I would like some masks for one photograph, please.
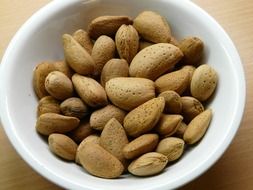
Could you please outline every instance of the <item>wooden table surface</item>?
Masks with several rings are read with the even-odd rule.
[[[225,29],[231,37],[235,44],[240,54],[245,71],[247,83],[247,99],[244,117],[237,135],[228,149],[218,162],[204,174],[192,182],[181,188],[183,190],[196,190],[221,189],[236,190],[238,189],[249,190],[253,189],[253,116],[253,27],[253,0],[226,0],[222,1],[218,0],[192,0],[197,4],[213,16]],[[9,189],[14,190],[18,189],[55,190],[60,188],[42,177],[28,166],[20,157],[16,152],[10,143],[5,134],[2,127],[0,127],[0,189],[7,190]],[[9,42],[18,29],[25,21],[28,18],[42,6],[49,2],[49,0],[0,0],[0,57],[2,57]]]

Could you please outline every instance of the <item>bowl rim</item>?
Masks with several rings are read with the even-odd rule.
[[[12,124],[11,119],[6,110],[7,106],[7,102],[6,99],[7,95],[4,89],[5,79],[9,72],[4,72],[5,68],[8,63],[8,59],[18,40],[26,31],[32,23],[39,19],[43,19],[45,11],[48,15],[52,14],[57,10],[61,10],[62,8],[75,3],[80,0],[64,1],[65,2],[55,0],[47,4],[32,15],[21,27],[12,39],[9,44],[5,52],[0,65],[0,89],[0,110],[1,120],[4,130],[12,144],[15,149],[26,163],[31,166],[34,170],[47,179],[52,182],[62,187],[67,188],[71,188],[80,189],[81,187],[73,182],[68,181],[60,176],[53,173],[49,170],[38,163],[32,154],[26,148],[22,142],[19,138],[17,133],[13,133],[11,126]],[[209,156],[206,160],[193,171],[182,177],[179,182],[172,183],[172,188],[176,188],[184,185],[195,179],[209,169],[222,155],[231,143],[241,123],[244,111],[246,98],[246,85],[244,72],[242,63],[239,55],[237,50],[232,41],[228,35],[223,28],[219,25],[217,21],[201,8],[193,2],[188,0],[184,0],[185,5],[183,6],[188,6],[192,7],[209,20],[212,25],[223,35],[224,40],[234,54],[230,55],[236,64],[234,66],[239,79],[238,84],[241,90],[237,97],[238,99],[236,116],[228,134],[224,139],[224,142],[217,148],[213,155]],[[159,184],[159,185],[148,188],[150,189],[157,189],[166,188],[168,184]],[[95,189],[89,186],[82,187],[88,189]],[[178,4],[183,2],[176,2],[176,0],[171,0]]]

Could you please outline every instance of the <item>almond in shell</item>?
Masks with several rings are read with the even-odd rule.
[[[81,29],[80,29],[76,31],[75,31],[72,36],[73,36],[73,37],[82,47],[86,49],[89,54],[91,54],[92,48],[93,48],[93,44],[87,32]]]
[[[40,115],[36,123],[36,128],[39,133],[43,135],[49,135],[53,133],[66,133],[74,129],[78,126],[80,121],[78,118],[60,115],[61,114],[51,113],[47,113]]]
[[[159,93],[159,97],[164,97],[165,101],[165,105],[164,112],[166,113],[177,114],[181,113],[182,108],[182,104],[180,95],[174,91],[167,90],[169,91],[165,91],[160,94]]]
[[[185,132],[183,137],[184,141],[188,144],[193,144],[197,142],[203,137],[205,133],[208,128],[209,125],[212,118],[212,113],[211,109],[208,109],[198,115],[189,123],[187,128]]]
[[[99,107],[104,106],[108,104],[106,93],[103,87],[95,80],[91,78],[83,76],[78,74],[74,74],[72,77],[72,81],[75,89],[77,93],[83,101],[87,104],[92,107]]]
[[[146,40],[149,41],[156,43],[169,43],[171,39],[171,32],[169,24],[167,23],[166,19],[157,13],[152,11],[144,11],[138,15],[134,20],[134,21],[133,25],[141,36],[142,37]]]
[[[126,16],[100,16],[91,21],[91,22],[88,27],[88,31],[89,35],[92,39],[97,39],[99,36],[104,35],[110,36],[113,37],[116,33],[120,26],[124,24],[129,25],[127,24],[132,24],[132,21],[130,17]]]
[[[192,96],[196,98],[201,101],[205,101],[212,95],[215,90],[216,86],[217,86],[218,78],[216,71],[210,66],[206,64],[205,64],[198,67],[193,74],[191,82],[191,88],[190,86]]]
[[[138,33],[135,28],[131,25],[122,25],[118,30],[115,37],[115,41],[117,50],[119,55],[121,59],[125,59],[129,64],[137,53],[139,48],[139,37]]]
[[[100,75],[102,70],[104,66],[107,62],[108,61],[114,57],[115,51],[116,50],[115,43],[110,37],[103,35],[102,34],[95,42],[92,51],[91,55],[94,61],[95,65],[94,75]]]
[[[117,107],[113,105],[108,105],[104,107],[93,112],[90,117],[90,124],[93,129],[99,130],[103,130],[104,127],[109,120],[113,118],[117,119],[118,122],[122,124],[123,124],[123,121],[126,114],[126,112]]]
[[[148,79],[132,77],[117,77],[119,78],[114,78],[108,81],[105,88],[108,96],[112,103],[122,109],[129,111],[133,109],[147,101],[155,97],[155,91],[154,82]]]
[[[81,165],[86,169],[86,171],[95,176],[105,178],[116,178],[120,176],[123,172],[124,171],[124,167],[120,161],[114,156],[99,145],[94,143],[85,143],[85,144],[78,154]]]
[[[180,70],[175,71],[164,75],[158,78],[155,82],[157,92],[161,93],[165,91],[171,90],[176,92],[180,95],[185,91],[188,86],[190,78],[188,72],[185,70],[180,69]]]
[[[124,120],[124,127],[128,135],[133,137],[137,137],[143,134],[148,132],[153,129],[159,120],[160,117],[163,111],[165,105],[165,101],[163,97],[157,97],[159,98],[154,98],[148,101],[129,112],[126,116]]]
[[[177,47],[171,44],[167,43],[158,43],[145,48],[136,54],[136,55],[132,61],[129,68],[129,72],[130,76],[137,77],[147,78],[153,80],[157,79],[159,76],[165,73],[169,70],[174,67],[177,62],[181,59],[183,55],[180,49]]]
[[[180,158],[183,153],[185,144],[183,140],[179,138],[173,137],[168,137],[166,138],[161,140],[158,145],[156,149],[156,152],[158,152],[166,156],[167,157],[169,162],[174,161]]]
[[[48,140],[49,147],[52,152],[58,156],[66,160],[72,161],[75,160],[75,157],[77,149],[77,145],[72,139],[65,135],[61,134],[54,133],[54,134],[49,135]]]
[[[138,176],[149,176],[154,175],[159,173],[164,169],[168,162],[168,161],[167,157],[162,154],[155,152],[151,152],[144,154],[135,160],[129,165],[128,170],[131,174]]]
[[[62,37],[63,41],[64,53],[65,58],[69,66],[77,73],[84,75],[89,75],[93,73],[94,69],[94,62],[90,54],[75,40],[72,36],[68,34],[64,34]]]
[[[59,113],[61,112],[60,107],[60,102],[51,96],[46,96],[41,99],[40,100],[38,105],[37,112],[38,116],[39,116],[45,113]]]
[[[154,150],[158,143],[159,137],[157,134],[144,134],[135,139],[126,145],[123,149],[123,153],[125,158],[129,159],[133,159],[144,154],[148,152],[150,152]]]
[[[116,58],[109,60],[104,66],[102,70],[101,75],[100,81],[102,86],[104,87],[107,81],[108,81],[113,78],[120,77],[128,77],[129,73],[129,66],[125,59],[114,59]]]

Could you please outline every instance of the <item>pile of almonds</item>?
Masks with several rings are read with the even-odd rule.
[[[215,70],[206,64],[200,65],[204,50],[204,43],[198,37],[188,37],[179,42],[171,35],[171,30],[165,18],[155,12],[149,11],[144,11],[133,20],[127,16],[102,16],[94,19],[88,26],[88,32],[80,29],[71,35],[67,34],[62,35],[65,61],[43,62],[37,66],[34,72],[34,89],[39,99],[38,114],[36,129],[41,134],[47,136],[50,150],[62,159],[73,161],[83,166],[86,171],[95,176],[106,178],[118,178],[125,170],[136,176],[150,176],[161,172],[167,164],[179,159],[186,148],[186,144],[190,145],[199,141],[206,132],[212,117],[211,109],[205,109],[202,103],[208,100],[215,90],[218,78]]]

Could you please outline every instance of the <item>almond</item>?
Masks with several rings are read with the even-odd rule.
[[[88,27],[88,32],[91,38],[96,39],[100,36],[103,35],[105,35],[113,37],[116,33],[120,26],[124,24],[129,25],[127,24],[132,24],[132,19],[127,16],[100,16],[91,21],[91,22]]]
[[[62,113],[67,116],[71,116],[76,117],[80,119],[84,117],[89,114],[89,110],[87,105],[85,104],[84,103],[81,99],[76,97],[72,97],[67,99],[61,103],[60,108]]]
[[[157,134],[144,134],[137,138],[132,141],[124,147],[123,151],[124,157],[128,159],[132,159],[142,155],[143,154],[153,151],[158,143],[159,137]]]
[[[120,176],[123,172],[124,171],[124,167],[120,161],[114,156],[107,151],[99,145],[94,143],[86,143],[79,153],[78,153],[81,164],[86,170],[86,171],[95,176],[101,177],[104,178],[116,178]]]
[[[160,141],[156,149],[156,152],[158,152],[166,156],[167,157],[169,162],[174,161],[181,157],[182,153],[183,155],[184,148],[184,144],[185,144],[183,140],[179,138],[173,137],[168,137]]]
[[[64,116],[59,114],[53,113],[46,113],[41,115],[40,115],[36,123],[36,128],[39,133],[43,135],[49,135],[53,133],[65,133],[70,131],[76,128],[79,124],[79,119],[74,117]]]
[[[109,120],[113,118],[117,119],[118,122],[122,124],[123,124],[123,121],[126,114],[126,112],[122,110],[115,106],[111,105],[107,105],[107,106],[97,110],[92,113],[90,117],[90,124],[93,129],[99,130],[103,130],[104,127]]]
[[[80,29],[76,31],[75,31],[72,36],[90,55],[93,47],[93,44],[87,32],[81,29]]]
[[[43,98],[44,97],[49,95],[45,88],[45,80],[48,74],[53,71],[55,70],[55,68],[53,64],[53,62],[45,61],[36,66],[36,67],[34,71],[33,78],[33,84],[34,90],[39,99]]]
[[[204,49],[204,45],[202,41],[199,38],[195,37],[188,37],[184,39],[179,43],[179,48],[180,48],[184,55],[182,62],[185,64],[194,65],[198,64],[203,55]]]
[[[180,124],[183,119],[184,118],[180,115],[170,115],[162,114],[162,115],[159,120],[155,129],[161,136],[165,136],[167,137],[173,135],[177,130],[180,125]]]
[[[196,98],[188,96],[183,96],[182,98],[181,96],[182,106],[182,114],[184,118],[184,121],[188,123],[189,122],[195,117],[199,114],[204,111],[204,108],[201,102],[196,99]]]
[[[165,105],[164,112],[166,113],[177,114],[181,113],[182,108],[182,104],[180,95],[174,91],[167,90],[169,91],[165,91],[158,95],[160,96],[157,97],[164,97],[165,101]]]
[[[133,109],[147,101],[155,97],[155,93],[154,82],[148,79],[131,77],[117,77],[119,78],[114,78],[110,80],[106,83],[106,87],[105,87],[107,95],[113,104],[125,110],[129,111]]]
[[[212,117],[212,113],[211,109],[208,109],[198,115],[189,123],[187,128],[185,132],[183,137],[184,141],[188,144],[193,144],[199,141],[204,135],[210,123]]]
[[[46,96],[41,99],[40,99],[37,110],[38,116],[39,116],[45,113],[60,113],[61,109],[60,111],[60,105],[59,101],[54,98],[51,96]]]
[[[127,136],[123,127],[115,118],[111,118],[105,125],[100,137],[100,144],[103,148],[109,152],[121,161],[124,166],[128,165],[127,164],[127,162],[125,158],[124,159],[123,150],[124,146],[128,144],[129,141],[128,140]]]
[[[132,61],[130,65],[129,72],[130,76],[137,77],[147,78],[153,80],[157,79],[159,76],[165,73],[172,68],[173,68],[176,63],[181,59],[183,55],[179,48],[171,44],[165,43],[158,43],[145,48],[138,53],[137,54]]]
[[[165,18],[158,14],[158,13],[150,11],[144,11],[138,15],[134,20],[133,26],[135,27],[138,32],[145,40],[150,41],[156,43],[169,43],[171,39],[171,31],[169,26]]]
[[[111,59],[105,64],[102,70],[101,75],[100,81],[102,86],[104,87],[107,81],[108,81],[113,78],[120,77],[128,77],[129,71],[129,67],[127,61],[123,59]]]
[[[54,72],[49,73],[45,80],[45,87],[49,94],[55,98],[59,100],[64,100],[73,96],[74,89],[73,86],[72,82],[66,75],[61,72],[57,71],[52,71]]]
[[[88,75],[93,73],[94,69],[94,62],[92,58],[88,52],[70,35],[68,34],[64,34],[62,37],[63,41],[64,53],[65,58],[69,66],[77,73],[84,75]]]
[[[72,139],[65,135],[61,134],[58,134],[54,133],[56,134],[52,134],[48,137],[48,141],[50,150],[58,156],[66,160],[71,160],[69,161],[75,160],[75,157],[77,149],[77,145]]]
[[[191,82],[191,92],[192,96],[196,98],[201,101],[206,101],[213,93],[214,92],[217,85],[218,77],[216,71],[210,66],[206,64],[205,64],[198,67],[193,74]]]
[[[53,63],[54,66],[56,71],[59,71],[63,73],[69,78],[71,79],[71,78],[74,73],[73,71],[68,65],[65,61],[57,61]]]
[[[165,91],[171,90],[176,92],[180,95],[185,91],[188,86],[189,82],[189,75],[187,71],[185,70],[180,69],[180,70],[175,71],[164,75],[160,77],[155,81],[156,89],[159,93],[161,93]]]
[[[162,154],[155,152],[150,152],[143,155],[135,160],[129,165],[128,170],[131,174],[138,176],[149,176],[154,175],[159,173],[164,169],[168,162],[168,161],[167,157]]]
[[[116,34],[115,39],[117,50],[120,57],[120,58],[124,59],[129,63],[131,62],[134,57],[137,53],[139,48],[139,37],[138,33],[135,28],[131,25],[122,25],[118,30]]]
[[[83,101],[87,104],[92,107],[100,107],[105,105],[108,103],[106,94],[104,88],[95,80],[91,78],[79,75],[80,74],[74,74],[72,77],[72,81],[75,89],[78,94]]]
[[[116,49],[114,41],[109,37],[108,36],[102,35],[96,40],[94,45],[92,51],[91,55],[94,61],[95,65],[94,75],[100,75],[102,70],[104,66],[108,61],[114,57],[115,51]]]
[[[173,45],[178,47],[179,46],[179,42],[178,41],[175,37],[171,36],[171,39],[169,43]]]
[[[100,141],[100,137],[98,135],[94,134],[90,135],[82,140],[82,141],[79,145],[77,149],[75,160],[75,161],[77,164],[81,164],[79,158],[79,153],[86,143],[91,143],[98,144],[99,146]]]
[[[157,97],[159,98],[154,98],[137,107],[127,114],[124,120],[124,127],[128,135],[133,137],[137,137],[153,129],[153,128],[157,123],[163,111],[165,105],[165,101],[163,97]]]
[[[187,126],[182,120],[175,134],[175,136],[180,137],[178,138],[183,138],[183,136],[187,128]]]
[[[83,140],[84,139],[94,133],[96,132],[91,128],[89,123],[89,119],[85,119],[81,121],[78,127],[69,132],[68,135],[70,137],[77,143],[78,143],[78,144],[82,142]]]

